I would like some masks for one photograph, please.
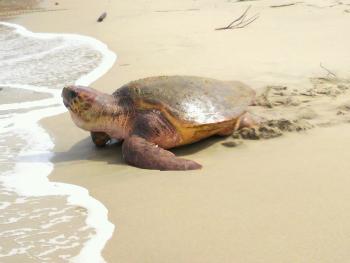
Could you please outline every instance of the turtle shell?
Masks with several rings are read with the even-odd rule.
[[[119,96],[131,98],[134,104],[137,109],[156,109],[165,110],[175,117],[179,121],[183,121],[201,125],[221,122],[237,118],[244,113],[248,105],[250,105],[254,99],[256,93],[251,88],[241,82],[233,81],[222,81],[208,78],[189,76],[161,76],[159,77],[151,77],[130,82],[114,92],[113,95],[119,97]]]

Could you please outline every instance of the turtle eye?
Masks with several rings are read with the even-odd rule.
[[[78,96],[77,92],[76,92],[72,90],[70,90],[67,95],[69,100],[71,100]]]

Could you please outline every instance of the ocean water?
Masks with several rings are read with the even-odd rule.
[[[70,84],[88,85],[106,72],[114,63],[117,56],[98,40],[80,35],[34,33],[18,25],[0,22],[0,262],[104,262],[100,252],[114,231],[114,225],[108,221],[106,208],[97,200],[91,197],[86,189],[78,186],[48,181],[48,176],[54,167],[50,161],[54,144],[53,140],[38,122],[43,118],[56,115],[65,111],[60,94],[63,87]]]

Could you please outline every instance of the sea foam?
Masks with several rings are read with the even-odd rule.
[[[69,34],[34,33],[18,25],[0,22],[0,26],[3,30],[0,39],[4,44],[0,50],[0,69],[2,73],[0,77],[0,87],[20,89],[50,94],[49,98],[18,103],[8,103],[0,105],[0,137],[7,138],[20,138],[24,142],[18,146],[18,150],[7,147],[4,142],[0,142],[3,149],[9,151],[0,157],[3,163],[8,163],[10,167],[0,174],[0,184],[7,189],[15,192],[23,199],[29,197],[62,196],[67,197],[68,204],[83,207],[88,211],[86,221],[87,226],[93,228],[94,232],[84,244],[79,254],[68,261],[81,262],[105,262],[100,253],[114,230],[114,225],[108,221],[108,212],[105,206],[97,200],[90,196],[88,190],[82,187],[74,185],[49,181],[48,177],[53,169],[53,163],[49,161],[54,155],[53,151],[54,144],[52,139],[39,123],[41,119],[59,114],[66,111],[61,101],[60,90],[65,84],[88,85],[110,70],[116,59],[116,55],[101,42],[93,38],[79,35]],[[26,247],[15,249],[8,253],[10,255],[26,251]],[[9,202],[2,202],[0,209],[5,209],[9,206]],[[51,251],[46,251],[36,256],[40,258]],[[22,108],[25,112],[15,112]],[[59,220],[66,220],[62,216]],[[51,223],[47,222],[49,228]]]

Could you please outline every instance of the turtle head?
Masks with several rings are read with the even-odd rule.
[[[112,95],[106,94],[91,88],[82,86],[68,86],[63,88],[62,93],[63,102],[66,107],[69,111],[73,120],[77,126],[85,130],[92,131],[102,130],[107,124],[109,115],[116,112],[118,109],[115,108],[115,100]]]

